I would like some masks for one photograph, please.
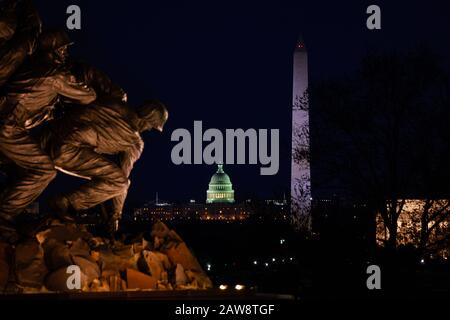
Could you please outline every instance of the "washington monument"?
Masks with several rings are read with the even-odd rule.
[[[310,232],[311,226],[311,180],[309,154],[310,156],[309,133],[309,112],[307,91],[308,85],[308,76],[307,53],[304,42],[300,38],[296,45],[293,57],[293,97],[292,120],[292,149],[291,172],[291,210],[294,223],[299,227]]]

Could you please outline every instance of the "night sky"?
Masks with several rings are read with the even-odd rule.
[[[93,64],[105,72],[127,91],[130,103],[135,106],[148,98],[158,98],[168,106],[170,117],[163,134],[152,132],[144,134],[145,149],[131,176],[130,202],[151,200],[158,190],[160,198],[171,200],[205,199],[207,186],[215,167],[204,165],[173,165],[170,158],[171,149],[176,143],[170,141],[171,132],[177,128],[186,128],[193,132],[193,120],[202,120],[204,129],[249,128],[280,128],[280,170],[276,176],[259,176],[260,165],[229,165],[224,168],[231,177],[238,200],[254,195],[262,197],[280,196],[289,191],[292,81],[292,54],[298,35],[302,34],[308,51],[310,83],[344,75],[355,70],[364,54],[375,51],[404,51],[425,43],[447,60],[450,55],[448,36],[450,30],[449,5],[447,1],[366,1],[344,3],[335,1],[284,2],[212,1],[115,1],[35,0],[46,27],[65,26],[67,5],[78,4],[82,11],[82,30],[68,32],[75,42],[71,50],[72,56]],[[371,4],[379,4],[382,14],[382,30],[371,31],[366,28],[366,7]],[[53,193],[73,185],[72,180],[60,174],[45,194]]]

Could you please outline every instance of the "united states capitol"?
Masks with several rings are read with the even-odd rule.
[[[247,199],[240,202],[235,201],[235,192],[229,175],[225,172],[222,164],[217,164],[217,170],[211,177],[206,194],[206,201],[199,202],[192,199],[186,202],[173,203],[160,199],[157,192],[154,200],[146,203],[142,206],[134,209],[132,219],[135,221],[148,221],[152,220],[171,221],[199,221],[222,221],[227,223],[244,221],[256,213],[256,205],[254,199]],[[271,215],[274,220],[281,221],[288,221],[288,204],[286,198],[283,199],[268,199],[264,200],[258,204],[259,208],[262,204],[266,209],[271,211]]]

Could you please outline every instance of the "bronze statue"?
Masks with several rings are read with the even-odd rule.
[[[167,109],[159,101],[151,101],[136,109],[127,105],[127,96],[124,90],[112,82],[103,72],[85,63],[68,61],[67,49],[71,43],[66,33],[60,30],[50,30],[41,34],[41,21],[30,0],[0,0],[0,80],[0,158],[5,159],[16,167],[21,175],[14,175],[14,181],[8,184],[0,197],[0,239],[13,243],[19,239],[17,216],[38,197],[55,176],[57,170],[90,180],[80,188],[69,193],[52,198],[51,205],[55,214],[65,221],[73,221],[72,213],[93,207],[110,199],[113,204],[109,219],[109,230],[114,231],[121,216],[129,185],[128,178],[135,162],[140,156],[143,149],[142,132],[153,129],[161,131],[168,117]],[[30,130],[37,127],[43,127],[39,143],[31,134]],[[53,120],[56,109],[63,110],[62,116]],[[118,155],[118,164],[107,155]]]
[[[39,196],[56,174],[54,164],[47,154],[41,149],[40,144],[31,137],[29,130],[38,126],[51,119],[55,105],[60,98],[72,99],[81,104],[89,104],[96,99],[95,91],[83,84],[76,82],[75,78],[65,67],[68,46],[70,41],[67,35],[61,30],[44,32],[40,37],[37,51],[5,85],[6,99],[0,126],[0,151],[4,157],[13,162],[24,171],[23,175],[17,178],[15,182],[9,185],[2,195],[0,202],[0,235],[4,240],[12,242],[18,237],[14,221],[16,216],[20,213]]]
[[[127,95],[125,91],[119,86],[115,83],[103,72],[97,68],[84,62],[78,61],[73,61],[69,63],[70,72],[76,77],[77,81],[81,82],[94,89],[97,95],[96,104],[107,104],[111,102],[127,102]]]
[[[67,194],[58,196],[51,201],[52,209],[64,220],[73,221],[72,212],[88,209],[106,201],[112,199],[113,207],[108,227],[111,232],[116,230],[130,183],[128,178],[135,162],[139,159],[144,145],[140,135],[142,132],[153,129],[162,131],[169,114],[164,105],[157,101],[150,101],[134,110],[125,103],[117,102],[106,104],[95,103],[83,108],[73,108],[61,119],[54,122],[51,128],[43,134],[43,144],[53,159],[57,169],[66,173],[90,180],[79,188]],[[119,155],[119,165],[110,159],[105,155]]]
[[[31,1],[27,0],[17,1],[19,0],[5,0],[0,3],[0,86],[3,86],[7,81],[17,70],[24,61],[27,56],[33,54],[38,37],[41,31],[41,20]]]

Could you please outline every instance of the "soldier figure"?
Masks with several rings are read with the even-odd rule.
[[[3,86],[7,81],[16,71],[24,61],[26,57],[34,52],[37,40],[41,30],[41,21],[37,12],[32,4],[31,0],[5,0],[0,2],[0,86]]]
[[[111,80],[106,74],[97,68],[93,66],[83,62],[78,61],[70,62],[70,71],[76,78],[80,82],[85,84],[90,87],[94,89],[97,95],[96,103],[105,105],[116,102],[127,102],[127,95],[125,91],[119,86],[113,82]]]
[[[17,229],[15,225],[16,216],[20,213],[39,196],[56,174],[53,162],[40,146],[31,136],[29,130],[52,118],[53,109],[60,98],[66,98],[74,100],[82,104],[89,104],[97,98],[94,90],[75,81],[75,77],[65,69],[65,61],[67,57],[67,49],[70,42],[68,36],[62,31],[49,31],[41,35],[37,52],[31,58],[28,65],[24,64],[19,71],[9,81],[6,87],[6,114],[0,124],[0,153],[23,170],[24,174],[6,189],[0,199],[0,238],[6,241],[13,242],[18,240]]]
[[[106,104],[95,103],[84,108],[71,109],[62,120],[56,121],[51,131],[44,134],[43,143],[51,156],[57,169],[69,174],[91,180],[74,191],[55,198],[51,201],[51,207],[63,220],[70,221],[74,220],[70,215],[75,211],[86,210],[106,201],[112,198],[113,208],[108,227],[110,232],[116,231],[129,186],[129,176],[134,164],[139,158],[143,150],[143,142],[139,133],[153,129],[161,131],[168,117],[168,112],[164,105],[156,101],[149,101],[135,111],[126,104],[117,102]],[[109,159],[107,155],[119,155],[119,165]]]

